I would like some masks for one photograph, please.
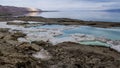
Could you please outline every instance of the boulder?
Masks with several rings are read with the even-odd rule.
[[[43,48],[35,44],[32,44],[31,47],[33,50],[38,51],[42,49]]]

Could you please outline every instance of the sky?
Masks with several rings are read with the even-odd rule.
[[[0,0],[0,5],[11,6],[25,7],[29,7],[38,8],[44,10],[77,10],[75,9],[84,10],[99,10],[114,9],[120,9],[120,0]]]

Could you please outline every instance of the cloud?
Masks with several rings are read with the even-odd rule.
[[[84,10],[82,9],[88,10],[86,9],[91,10],[100,10],[118,8],[120,7],[119,2],[120,4],[120,0],[1,0],[0,3],[0,4],[5,5],[10,5],[24,7],[32,7],[48,10],[60,10],[64,9],[62,10],[67,9],[72,9],[70,10],[75,9],[80,9]]]

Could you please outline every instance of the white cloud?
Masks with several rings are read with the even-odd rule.
[[[0,0],[0,4],[5,5],[22,6],[20,7],[32,7],[48,10],[55,10],[70,9],[84,9],[87,10],[85,9],[94,10],[100,10],[107,9],[120,8],[120,4],[119,6],[120,1],[118,0]]]

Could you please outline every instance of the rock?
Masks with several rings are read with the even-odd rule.
[[[23,43],[22,44],[18,46],[20,48],[24,50],[29,50],[38,51],[43,48],[35,44]]]
[[[45,48],[50,46],[54,46],[52,44],[47,42],[41,41],[34,41],[30,43],[36,44]]]
[[[13,40],[5,40],[6,43],[16,46],[22,44],[20,42]]]
[[[0,39],[3,39],[4,38],[4,34],[0,33]]]
[[[12,36],[16,38],[23,37],[25,37],[27,35],[21,32],[15,32],[17,33],[13,33]]]
[[[94,59],[90,59],[87,63],[92,64],[99,63],[100,61],[100,59],[96,58],[92,58]]]
[[[2,39],[0,39],[0,44],[6,43],[6,40]]]
[[[46,45],[47,43],[43,41],[34,41],[30,42],[38,45]]]
[[[23,33],[17,33],[5,32],[8,30],[4,30],[4,29],[0,31],[0,68],[42,68],[39,62],[40,62],[42,61],[38,60],[31,55],[37,51],[39,51],[43,48],[39,46],[39,45],[27,43],[21,43],[16,40],[18,37],[22,37],[26,35],[22,34]]]
[[[0,28],[0,32],[8,32],[9,30],[9,28]]]
[[[58,64],[50,66],[50,68],[88,68],[83,66],[85,65],[79,64],[66,64],[60,63],[62,64]]]
[[[49,66],[45,68],[118,68],[120,65],[119,66],[120,62],[120,61],[118,61],[120,54],[115,51],[111,51],[109,48],[101,47],[94,46],[94,47],[89,46],[81,45],[74,43],[68,42],[67,44],[65,43],[58,44],[55,46],[48,47],[47,50],[51,55],[52,53],[52,58],[49,60],[45,62],[42,63],[46,66],[46,65]],[[39,57],[38,55],[35,57]],[[103,51],[107,50],[106,51],[106,52]],[[42,55],[41,53],[40,55]],[[118,63],[115,63],[116,62]]]
[[[18,46],[18,47],[23,48],[21,49],[28,48],[30,47],[30,44],[28,43],[23,43]]]
[[[15,38],[16,37],[12,37],[12,36],[8,34],[9,35],[4,36],[4,38],[2,39],[7,40],[14,40]]]
[[[43,48],[35,44],[32,44],[31,47],[33,50],[38,51]]]
[[[29,61],[25,61],[27,62],[20,62],[16,63],[15,67],[16,65],[16,68],[36,68],[37,67],[36,63]]]
[[[21,25],[30,24],[26,21],[19,21],[15,20],[17,21],[10,21],[6,23],[9,25]]]
[[[0,50],[0,56],[3,56],[3,54]]]
[[[27,35],[20,32],[15,32],[17,33],[7,33],[5,34],[3,39],[6,40],[16,40],[20,37],[25,37]],[[1,39],[3,37],[1,34]]]

